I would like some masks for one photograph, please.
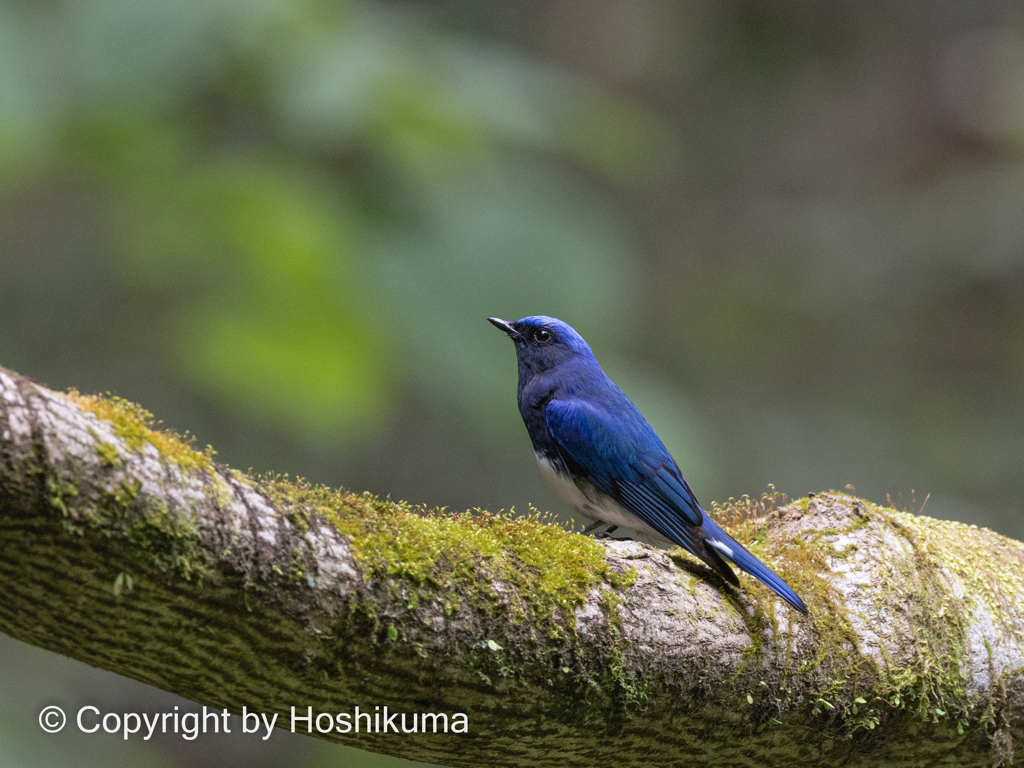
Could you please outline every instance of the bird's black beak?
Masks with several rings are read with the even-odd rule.
[[[509,322],[496,317],[491,317],[487,319],[495,326],[509,335],[513,339],[521,338],[521,334]]]

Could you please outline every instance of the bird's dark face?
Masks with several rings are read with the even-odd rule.
[[[519,364],[521,384],[524,377],[528,377],[542,373],[566,362],[583,357],[593,360],[593,354],[585,341],[571,326],[557,319],[545,316],[529,316],[513,322],[506,321],[495,317],[489,318],[490,322],[508,334],[514,341]]]

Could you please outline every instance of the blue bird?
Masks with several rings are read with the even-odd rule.
[[[493,317],[488,320],[511,337],[515,344],[519,370],[518,404],[543,474],[550,480],[558,494],[582,516],[593,522],[583,530],[587,534],[602,525],[610,525],[608,533],[623,525],[656,540],[681,546],[700,559],[729,583],[738,586],[738,578],[724,560],[728,560],[769,587],[796,610],[807,615],[806,603],[776,574],[727,534],[701,507],[670,453],[637,408],[603,371],[585,340],[570,325],[548,316],[531,316],[512,322]]]

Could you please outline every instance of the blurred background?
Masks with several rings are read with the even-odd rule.
[[[705,504],[775,486],[794,497],[851,484],[861,496],[966,521],[1024,539],[1024,9],[1016,2],[857,3],[645,0],[444,0],[430,3],[347,0],[0,0],[0,364],[58,389],[111,392],[141,403],[171,427],[215,447],[224,463],[446,507],[566,511],[542,482],[517,410],[514,346],[484,319],[544,313],[573,323],[659,432]],[[96,704],[106,711],[166,711],[183,700],[0,636],[0,766],[167,766],[413,765],[277,731],[272,738],[124,741],[118,736],[45,735],[35,721],[42,706]]]

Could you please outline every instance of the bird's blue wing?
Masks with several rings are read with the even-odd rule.
[[[680,545],[691,548],[692,537],[688,529],[703,524],[704,515],[691,489],[679,473],[673,460],[655,433],[636,411],[631,411],[614,419],[607,413],[588,403],[578,400],[550,401],[545,412],[546,424],[568,466],[600,491],[610,496],[643,521]]]
[[[731,570],[715,556],[721,555],[768,586],[801,613],[808,613],[807,605],[781,578],[731,537],[711,518],[703,513],[692,491],[654,431],[634,409],[612,417],[607,411],[580,400],[550,401],[545,410],[545,421],[563,459],[573,473],[584,478],[600,491],[612,497],[627,510],[674,542],[708,562],[731,583],[738,583]],[[695,529],[703,525],[702,541],[695,541]]]

